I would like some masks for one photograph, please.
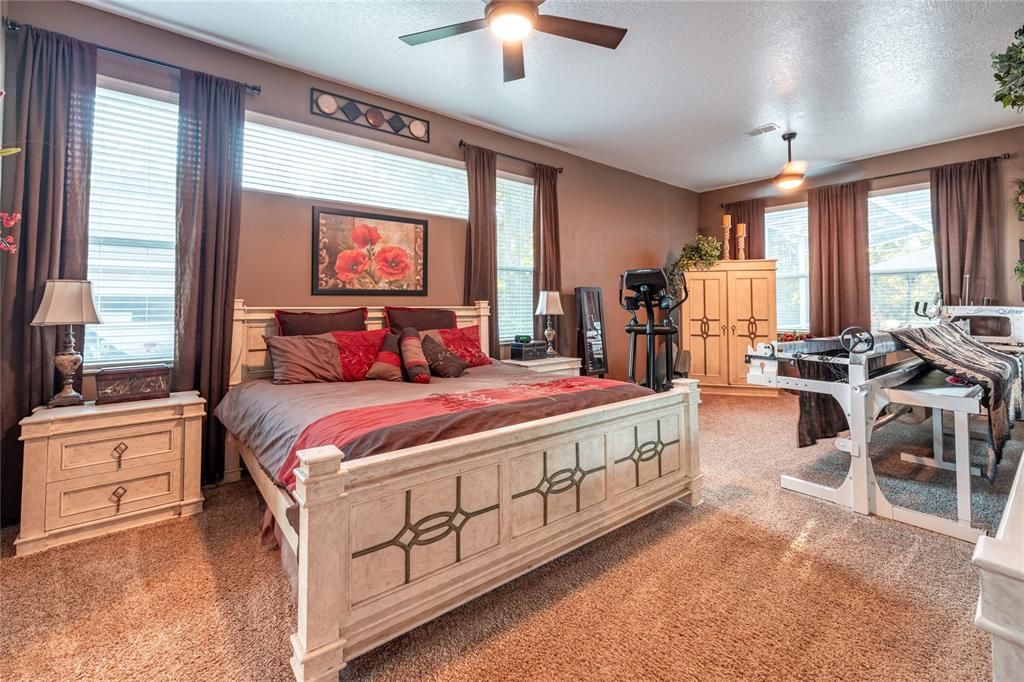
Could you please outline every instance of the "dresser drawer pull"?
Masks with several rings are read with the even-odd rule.
[[[115,513],[116,515],[119,511],[122,497],[127,493],[127,489],[122,486],[118,486],[111,494],[115,499]]]
[[[122,441],[116,446],[114,448],[112,452],[112,456],[116,459],[117,466],[117,470],[121,469],[122,462],[122,458],[124,454],[128,449],[128,445]]]

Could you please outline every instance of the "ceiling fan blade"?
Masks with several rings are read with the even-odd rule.
[[[626,29],[550,15],[539,15],[534,28],[538,31],[571,39],[611,49],[616,49],[628,31]]]
[[[413,46],[455,36],[485,28],[488,24],[485,18],[455,24],[401,36],[400,39],[407,44]]]
[[[525,70],[523,44],[522,42],[503,42],[503,78],[504,82],[508,82],[518,80],[525,77]]]

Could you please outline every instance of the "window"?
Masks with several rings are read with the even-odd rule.
[[[460,218],[468,217],[468,189],[465,169],[346,142],[326,136],[296,131],[285,127],[248,120],[245,126],[243,173],[243,187],[247,189],[406,211]]]
[[[913,305],[914,301],[931,301],[938,291],[938,285],[931,218],[930,189],[926,187],[873,192],[868,200],[871,321],[873,329],[886,329],[904,325],[914,320]]]
[[[777,328],[781,331],[809,331],[809,259],[808,236],[808,214],[806,205],[767,209],[765,216],[765,230],[766,258],[777,260],[777,282],[776,286],[777,308]]]
[[[91,366],[174,360],[176,190],[178,112],[175,102],[98,87],[96,93],[89,215],[88,272],[102,324],[86,326],[85,364]]]
[[[499,177],[497,181],[497,237],[498,261],[497,284],[499,341],[511,342],[516,334],[533,335],[535,300],[533,285],[533,184]]]
[[[305,126],[268,121],[256,115],[246,122],[243,176],[243,187],[247,189],[465,219],[468,215],[467,172],[462,164],[420,154],[395,153],[396,148],[374,144],[319,130],[300,132]],[[498,309],[497,322],[501,341],[509,341],[517,334],[532,334],[533,322],[533,183],[502,175],[497,181]]]

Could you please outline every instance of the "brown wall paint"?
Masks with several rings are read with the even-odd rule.
[[[1024,238],[1024,223],[1018,220],[1012,202],[1017,180],[1024,179],[1024,126],[832,166],[809,178],[804,187],[788,192],[780,191],[769,179],[702,193],[699,198],[699,226],[702,233],[719,236],[722,212],[721,204],[764,196],[769,207],[806,201],[806,190],[810,188],[897,173],[1008,153],[1014,156],[1000,162],[1004,189],[1000,223],[1002,231],[999,256],[1000,276],[999,302],[1008,305],[1021,305],[1021,289],[1014,279],[1013,268],[1019,257],[1018,241]],[[871,189],[883,189],[928,182],[928,172],[924,171],[873,181]],[[785,151],[780,142],[780,155]]]
[[[11,2],[7,11],[10,18],[125,51],[262,86],[262,95],[247,100],[249,110],[322,128],[327,121],[309,112],[309,89],[315,87],[394,108],[431,121],[430,145],[340,123],[329,128],[424,152],[461,160],[457,144],[461,139],[502,152],[565,169],[559,181],[563,296],[568,334],[575,338],[573,288],[579,285],[603,287],[612,377],[624,378],[627,340],[620,327],[629,317],[616,305],[618,275],[626,268],[664,266],[669,254],[696,233],[698,197],[695,193],[435,113],[214,46],[98,10],[69,2]],[[314,304],[339,306],[400,303],[461,304],[464,261],[464,223],[430,216],[429,270],[430,290],[428,298],[310,297],[310,206],[324,202],[246,191],[244,195],[237,294],[251,305]],[[532,166],[501,160],[500,169],[529,176]],[[130,67],[105,59],[109,76]],[[362,206],[361,210],[396,213],[390,210]],[[135,78],[153,78],[134,67]],[[156,77],[166,82],[165,74]]]

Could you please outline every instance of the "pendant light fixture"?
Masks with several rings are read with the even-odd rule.
[[[775,185],[782,189],[793,189],[802,185],[805,179],[805,175],[801,164],[794,163],[792,159],[792,140],[796,138],[797,132],[787,132],[782,135],[783,140],[787,141],[788,157],[788,161],[778,175],[774,179]]]

